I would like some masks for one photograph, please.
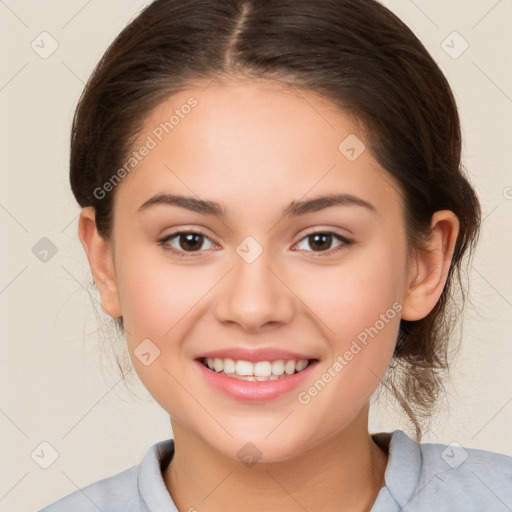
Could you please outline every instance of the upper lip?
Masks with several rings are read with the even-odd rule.
[[[197,356],[196,359],[209,358],[216,358],[225,359],[229,358],[235,360],[243,360],[253,362],[264,361],[287,360],[311,360],[316,358],[312,356],[270,347],[264,348],[258,348],[232,347],[234,348],[219,349],[203,353]]]

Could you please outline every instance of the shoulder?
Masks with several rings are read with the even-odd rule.
[[[447,445],[430,443],[420,445],[422,454],[423,466],[423,481],[426,482],[430,478],[435,482],[434,489],[438,496],[454,497],[453,503],[464,503],[470,511],[472,506],[474,510],[509,510],[512,505],[512,457],[497,453],[478,449],[466,448],[454,442]]]
[[[466,448],[455,442],[448,444],[426,443],[418,444],[401,431],[394,431],[389,446],[389,459],[385,477],[387,490],[392,498],[404,511],[427,510],[429,504],[436,503],[436,512],[459,510],[472,511],[504,511],[512,509],[512,458],[506,455],[478,449]]]
[[[134,512],[140,509],[134,506],[138,502],[137,489],[137,471],[138,467],[135,466],[120,473],[90,484],[66,496],[42,509],[40,512],[96,512],[99,510],[112,512],[119,511]]]
[[[132,467],[110,477],[97,481],[79,489],[42,509],[38,512],[99,512],[144,512],[155,509],[164,509],[172,512],[176,509],[167,490],[163,479],[162,470],[170,461],[174,453],[174,441],[170,439],[156,443],[150,447],[139,465]]]

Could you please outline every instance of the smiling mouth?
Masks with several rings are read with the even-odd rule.
[[[227,358],[223,359],[219,358],[202,358],[198,360],[207,368],[217,373],[222,374],[234,379],[259,382],[277,380],[285,378],[305,370],[314,360],[308,360],[304,359],[298,360],[294,359],[288,360],[262,361],[254,362],[243,360],[235,360]]]

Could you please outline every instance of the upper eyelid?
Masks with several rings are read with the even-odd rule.
[[[347,236],[337,232],[333,229],[327,228],[325,229],[313,229],[303,234],[299,241],[305,238],[314,234],[331,234],[341,238],[342,239],[349,240],[352,238],[349,236]]]

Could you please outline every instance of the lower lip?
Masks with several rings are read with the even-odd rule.
[[[313,361],[303,370],[297,373],[271,381],[249,381],[232,378],[209,369],[203,365],[200,361],[196,360],[199,370],[207,381],[214,387],[232,398],[254,402],[261,402],[271,400],[277,398],[290,392],[304,382],[304,381],[311,373],[318,361]]]

